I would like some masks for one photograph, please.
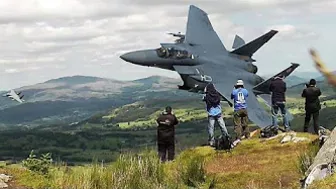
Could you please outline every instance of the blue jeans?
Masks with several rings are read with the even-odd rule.
[[[283,120],[283,124],[286,129],[288,128],[289,130],[289,123],[287,119],[286,113],[286,109],[285,104],[284,102],[277,102],[273,104],[272,105],[272,125],[278,127],[278,122],[277,115],[280,109],[282,116]]]
[[[215,140],[214,139],[214,129],[215,121],[217,121],[219,125],[222,135],[222,137],[228,136],[228,132],[226,127],[225,124],[225,123],[222,116],[218,116],[214,117],[215,116],[209,116],[208,119],[209,122],[208,127],[209,141],[210,145],[213,145]]]

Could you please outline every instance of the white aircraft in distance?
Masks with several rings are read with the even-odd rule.
[[[24,96],[25,95],[19,96],[21,93],[22,92],[17,93],[13,90],[11,90],[11,91],[4,95],[2,96],[4,97],[8,97],[12,99],[13,100],[15,100],[21,103],[25,101],[22,99]]]

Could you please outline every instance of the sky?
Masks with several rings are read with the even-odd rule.
[[[117,79],[122,80],[132,80],[155,75],[159,75],[178,78],[178,74],[174,72],[133,65],[123,61],[118,57],[123,53],[130,51],[151,48],[158,48],[161,42],[173,42],[173,38],[166,32],[180,32],[185,33],[189,5],[193,4],[207,12],[214,28],[227,49],[231,50],[235,34],[240,35],[247,43],[272,29],[280,31],[253,56],[259,69],[258,74],[265,75],[276,73],[289,66],[292,61],[301,65],[297,70],[301,72],[308,71],[316,71],[308,53],[308,48],[316,48],[329,68],[336,69],[336,64],[332,63],[334,50],[336,27],[334,20],[336,13],[336,0],[189,0],[56,0],[0,0],[0,90],[9,89],[43,82],[47,80],[66,76],[83,75]]]

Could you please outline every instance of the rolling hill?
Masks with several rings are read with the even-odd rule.
[[[5,98],[0,98],[0,126],[23,125],[30,126],[34,126],[54,124],[68,124],[88,119],[97,114],[107,114],[109,111],[127,104],[131,104],[136,102],[151,101],[155,100],[162,101],[187,100],[201,97],[197,94],[178,90],[176,86],[182,84],[181,80],[167,77],[155,76],[132,81],[120,81],[111,79],[85,76],[71,76],[51,80],[34,85],[22,87],[14,90],[22,92],[25,96],[26,103],[20,104]],[[307,80],[295,75],[286,78],[287,85],[292,86],[289,90],[289,94],[300,97],[302,86],[297,85]],[[334,91],[323,82],[319,83],[326,95],[334,94]]]
[[[36,125],[50,123],[66,123],[79,121],[99,112],[107,110],[116,107],[142,100],[161,98],[183,98],[194,95],[177,89],[176,85],[180,84],[180,80],[170,78],[155,76],[143,79],[132,81],[120,81],[109,79],[95,77],[79,76],[72,76],[55,79],[34,85],[15,89],[17,91],[21,91],[25,96],[26,103],[20,104],[7,98],[0,98],[0,117],[1,123],[8,125],[14,124],[29,125]]]

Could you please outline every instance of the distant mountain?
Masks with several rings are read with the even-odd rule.
[[[286,82],[288,87],[302,83],[307,81],[307,80],[298,76],[294,74],[295,75],[291,75],[285,79]],[[271,75],[266,75],[261,78],[264,78],[266,80],[274,76],[273,74]]]
[[[322,92],[322,96],[335,96],[336,94],[336,89],[328,84],[326,81],[317,81],[317,87],[320,88],[321,92]],[[301,94],[304,88],[306,88],[305,84],[297,84],[299,85],[295,85],[288,88],[287,94],[293,97],[300,97],[301,99]]]
[[[286,83],[288,87],[292,86],[306,82],[307,82],[307,80],[303,78],[299,77],[295,75],[291,75],[285,79]]]
[[[317,77],[316,80],[319,81],[324,81],[325,79],[325,77],[323,76],[319,76],[321,77]],[[331,72],[335,75],[336,75],[336,71]]]
[[[198,94],[182,91],[177,89],[177,85],[181,85],[182,81],[179,79],[157,76],[150,77],[131,81],[120,81],[111,79],[85,76],[71,76],[51,80],[34,85],[22,87],[14,90],[22,93],[26,102],[21,104],[6,98],[0,98],[0,125],[25,125],[32,126],[44,124],[67,124],[80,121],[98,113],[102,113],[121,106],[139,101],[153,101],[157,100],[161,101],[174,100],[187,100],[194,97],[199,98]],[[295,75],[286,78],[287,85],[293,87],[288,90],[290,94],[298,95],[304,86],[297,86],[298,84],[306,82],[308,80]],[[324,92],[324,94],[328,94],[335,95],[334,91],[326,83],[322,82],[318,84]]]
[[[312,78],[316,78],[321,77],[321,74],[319,72],[315,71],[316,72],[295,72],[295,73],[294,75],[301,78],[308,80]]]
[[[22,93],[26,102],[21,104],[6,98],[0,98],[0,123],[11,124],[20,124],[35,125],[54,122],[65,123],[81,120],[99,112],[108,110],[114,107],[120,106],[140,100],[174,98],[186,98],[195,94],[177,90],[177,85],[182,84],[179,79],[165,77],[155,76],[133,81],[121,81],[110,79],[96,77],[82,76],[71,76],[54,79],[34,85],[22,87],[14,90]],[[162,93],[163,90],[167,92]]]
[[[313,78],[317,80],[318,81],[323,81],[326,79],[318,72],[295,72],[284,80],[286,81],[288,87],[294,86],[300,84],[309,82],[309,80]],[[273,74],[271,75],[264,75],[263,78],[266,79],[267,79],[273,76]],[[335,73],[336,75],[336,72]]]

